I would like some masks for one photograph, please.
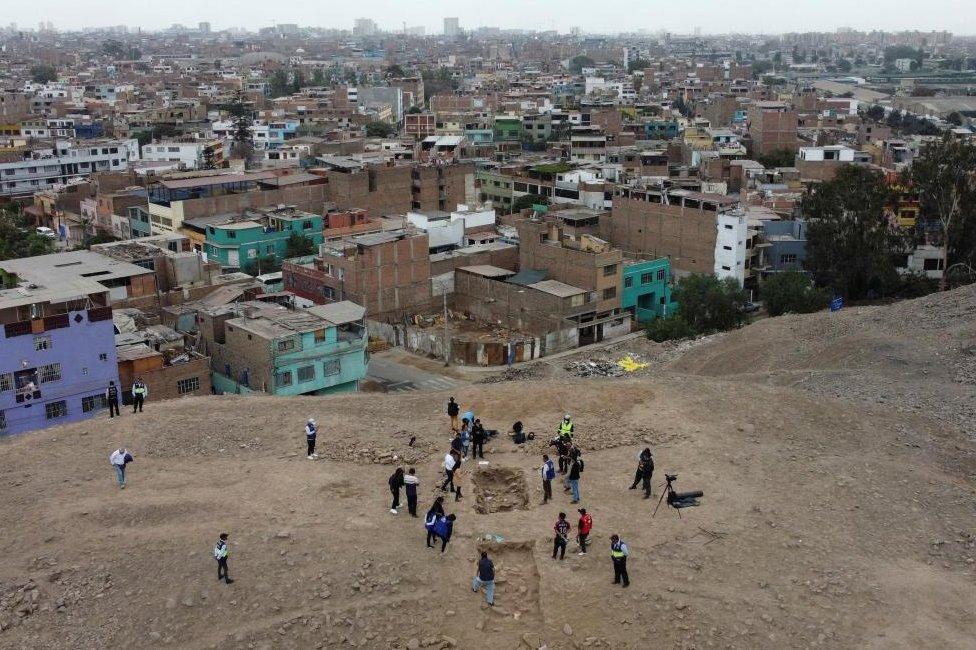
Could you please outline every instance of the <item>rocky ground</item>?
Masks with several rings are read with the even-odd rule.
[[[971,648],[976,631],[976,446],[972,438],[975,291],[963,290],[896,305],[769,320],[711,340],[665,345],[639,341],[599,353],[608,362],[627,356],[649,366],[614,377],[578,378],[573,363],[593,356],[556,360],[531,371],[534,378],[464,386],[451,391],[490,427],[505,430],[518,418],[538,436],[522,448],[503,438],[489,443],[484,464],[466,463],[465,500],[446,504],[458,516],[455,538],[444,553],[425,547],[421,520],[391,513],[386,479],[401,459],[416,466],[421,482],[421,515],[438,491],[439,465],[449,439],[444,411],[447,393],[366,394],[319,398],[208,397],[149,404],[145,413],[52,429],[0,442],[0,647],[361,648]],[[552,524],[561,509],[575,526],[575,507],[557,484],[555,502],[542,506],[537,469],[547,436],[565,411],[573,413],[584,454],[583,502],[595,519],[591,553],[551,560]],[[701,507],[651,516],[664,472],[678,474],[678,489],[704,489]],[[483,548],[495,558],[498,580],[495,609],[469,590],[477,553]],[[657,467],[653,500],[628,490],[638,449],[652,446]],[[612,585],[607,537],[619,533],[631,547],[629,590]],[[229,532],[232,585],[217,583],[211,549],[220,531]],[[127,490],[117,490],[107,456],[124,443],[135,455]],[[302,425],[310,414],[320,421],[319,461],[305,459]]]

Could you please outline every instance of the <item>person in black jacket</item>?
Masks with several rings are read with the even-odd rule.
[[[636,489],[638,483],[641,483],[645,493],[645,498],[649,498],[651,493],[651,482],[654,466],[652,455],[649,448],[646,448],[638,454],[638,463],[633,482],[629,489]]]
[[[105,393],[105,400],[109,407],[110,413],[110,418],[120,414],[119,407],[119,391],[114,381],[110,381]]]
[[[392,496],[392,503],[390,511],[393,514],[397,514],[400,501],[400,490],[403,485],[404,487],[404,471],[402,468],[397,468],[388,481]]]
[[[580,496],[579,483],[581,474],[583,470],[584,464],[578,449],[575,449],[570,461],[570,465],[567,476],[567,480],[572,494],[572,505],[580,502]]]
[[[460,411],[459,405],[456,402],[454,397],[452,395],[449,399],[447,407],[447,414],[450,418],[452,431],[457,432],[459,431],[459,422],[458,418]]]
[[[487,438],[487,435],[480,419],[476,419],[471,432],[473,445],[472,458],[484,458],[483,450],[483,446]]]
[[[417,517],[417,492],[419,484],[419,479],[417,478],[415,468],[410,468],[404,479],[405,491],[408,507],[408,511],[411,516]]]
[[[488,606],[494,606],[494,591],[495,569],[492,561],[488,556],[487,552],[482,551],[478,564],[476,576],[472,579],[472,591],[476,593],[483,585],[485,588],[485,596]]]

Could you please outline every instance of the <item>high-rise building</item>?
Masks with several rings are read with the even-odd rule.
[[[459,19],[456,17],[447,17],[443,19],[444,35],[451,38],[459,36],[461,33],[461,29],[459,23]]]
[[[211,26],[209,22],[199,22],[198,27],[198,31],[202,34],[209,34],[211,31]]]
[[[359,18],[355,20],[353,31],[353,35],[359,37],[367,37],[375,35],[378,31],[378,26],[372,19],[366,18]]]

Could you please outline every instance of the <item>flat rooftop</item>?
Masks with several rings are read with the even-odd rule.
[[[559,297],[564,298],[587,293],[586,291],[577,287],[563,283],[559,281],[550,279],[527,285],[530,288]]]
[[[49,286],[62,285],[81,279],[89,278],[96,282],[121,279],[144,275],[152,275],[153,271],[137,265],[94,252],[82,250],[2,261],[0,267],[9,273],[15,273],[24,282]]]
[[[494,278],[502,278],[514,275],[513,271],[490,265],[474,265],[472,266],[460,267],[458,270],[485,277]]]

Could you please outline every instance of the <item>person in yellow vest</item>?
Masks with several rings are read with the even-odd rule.
[[[629,550],[626,544],[615,534],[611,536],[611,555],[614,571],[614,584],[621,584],[625,588],[629,586],[629,578],[627,573],[626,562],[629,555]]]
[[[142,412],[144,401],[148,396],[149,392],[148,388],[141,378],[137,378],[132,386],[133,404],[133,413]]]
[[[569,414],[566,414],[559,426],[558,431],[559,437],[565,442],[571,442],[574,431],[574,424]]]

